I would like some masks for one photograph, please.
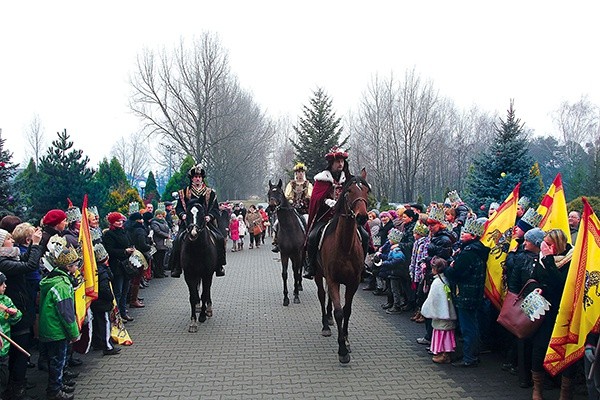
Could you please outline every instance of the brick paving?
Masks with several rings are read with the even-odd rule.
[[[337,329],[329,339],[320,335],[320,311],[314,283],[305,279],[300,303],[282,307],[281,265],[268,244],[258,248],[229,254],[226,277],[214,279],[212,294],[214,316],[200,326],[198,333],[187,333],[190,310],[185,280],[169,278],[151,281],[150,287],[139,292],[147,307],[129,312],[136,320],[126,325],[134,343],[114,356],[103,356],[98,350],[79,356],[85,365],[72,369],[80,372],[74,398],[91,400],[128,399],[366,399],[528,399],[532,389],[519,389],[516,377],[500,370],[501,358],[495,354],[484,354],[479,368],[465,369],[433,364],[423,345],[416,344],[415,339],[423,334],[424,327],[409,320],[409,314],[386,315],[380,307],[383,298],[361,290],[356,294],[349,330],[353,361],[342,367],[337,358]],[[45,398],[46,373],[31,369],[28,380],[37,384],[28,394]],[[558,399],[558,390],[547,391],[547,399]],[[291,277],[288,284],[291,292]]]

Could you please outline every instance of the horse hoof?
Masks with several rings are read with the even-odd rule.
[[[283,302],[283,306],[288,306],[289,304],[289,298],[285,297],[287,298],[284,298]]]
[[[207,308],[206,312],[206,316],[209,318],[213,316],[213,311],[211,307]]]
[[[349,363],[351,358],[350,355],[351,354],[347,354],[343,356],[341,355],[339,355],[339,361],[341,364],[345,364]]]
[[[188,332],[191,333],[197,333],[198,331],[198,326],[196,325],[190,325],[188,329]]]
[[[327,329],[323,329],[321,335],[322,333],[322,336],[326,337],[330,337],[332,335],[331,330]]]
[[[295,296],[294,299],[294,304],[300,304],[300,300],[298,296]]]

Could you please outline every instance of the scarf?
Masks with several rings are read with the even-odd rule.
[[[9,258],[17,260],[20,260],[20,249],[17,247],[0,247],[0,257],[5,258]]]
[[[571,261],[573,255],[574,249],[574,247],[571,247],[568,252],[564,255],[555,255],[554,258],[555,264],[558,269],[562,268],[565,264]]]

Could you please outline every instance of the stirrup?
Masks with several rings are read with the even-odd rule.
[[[280,252],[279,246],[275,244],[274,244],[271,250],[272,252],[276,253]]]

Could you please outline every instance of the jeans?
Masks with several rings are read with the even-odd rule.
[[[391,293],[392,293],[393,300],[393,304],[395,307],[400,308],[404,302],[403,299],[401,287],[401,282],[399,278],[390,278],[389,280]]]
[[[113,286],[114,294],[118,307],[120,315],[123,316],[127,314],[127,298],[129,290],[130,278],[124,276],[120,274],[119,275],[115,274],[113,280]]]
[[[463,339],[463,360],[466,364],[478,361],[479,344],[480,340],[479,325],[477,316],[478,312],[476,309],[466,309],[457,307],[457,311],[459,323]]]
[[[57,341],[45,342],[41,343],[45,347],[48,354],[48,378],[47,395],[54,395],[62,389],[63,383],[63,372],[67,359],[67,339]]]

